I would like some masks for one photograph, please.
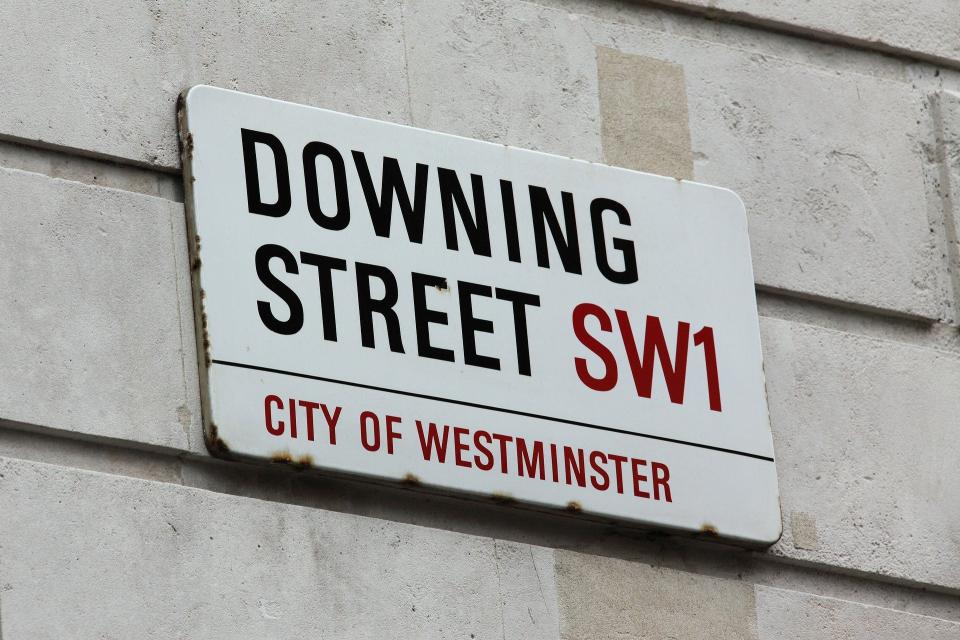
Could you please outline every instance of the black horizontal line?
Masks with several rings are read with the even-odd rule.
[[[772,457],[661,436],[641,433],[611,427],[499,407],[419,393],[387,388],[366,384],[254,365],[214,359],[212,363],[222,365],[313,380],[370,390],[476,408],[520,416],[550,421],[587,428],[662,441],[757,459],[774,462]]]

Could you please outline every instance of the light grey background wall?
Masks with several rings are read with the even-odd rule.
[[[760,1],[396,0],[231,2],[6,0],[0,4],[0,501],[0,639],[309,637],[546,638],[960,639],[960,241],[960,9],[953,0]],[[782,541],[762,552],[585,522],[573,518],[209,458],[202,442],[175,114],[178,92],[200,82],[412,125],[727,186],[741,193],[748,209],[784,521]]]

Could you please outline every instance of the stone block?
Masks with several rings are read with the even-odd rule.
[[[718,640],[748,640],[757,638],[754,587],[748,583],[711,577],[630,561],[558,550],[556,554],[556,580],[561,616],[561,638],[629,638],[639,640],[699,640],[706,637]]]
[[[936,177],[937,194],[940,198],[940,204],[944,212],[943,229],[945,240],[945,251],[949,263],[955,309],[954,318],[960,313],[960,93],[953,91],[940,91],[932,99],[933,106],[936,142],[933,152],[937,161],[938,173]]]
[[[960,475],[956,452],[957,425],[960,412],[960,355],[769,318],[761,318],[767,388],[784,517],[784,535],[769,553],[794,559],[950,589],[960,589],[960,503],[957,499]]]
[[[604,144],[604,163],[687,180],[693,179],[693,169],[686,87],[682,66],[642,56],[628,55],[608,47],[597,47],[597,60],[599,99],[602,119],[601,134]]]
[[[758,631],[760,640],[822,640],[831,639],[854,640],[901,640],[905,638],[921,638],[925,640],[954,640],[960,636],[960,623],[898,610],[781,589],[759,586],[756,590]]]
[[[5,88],[0,97],[0,135],[82,150],[169,169],[179,167],[175,105],[180,92],[194,84],[209,84],[388,120],[407,121],[407,105],[400,0],[363,0],[347,3],[294,0],[260,3],[225,3],[170,0],[148,3],[109,0],[104,2],[11,0],[0,4],[0,22],[4,43],[0,63]]]
[[[718,13],[749,22],[780,25],[792,30],[812,33],[819,38],[862,44],[885,51],[897,50],[923,58],[939,59],[952,64],[960,63],[960,40],[956,37],[960,29],[960,13],[954,0],[922,0],[918,2],[903,2],[899,0],[859,0],[838,2],[829,0],[798,2],[794,0],[665,0],[664,4],[706,10],[710,13]]]
[[[0,317],[0,419],[83,434],[184,450],[203,451],[199,420],[199,396],[183,206],[162,198],[65,181],[23,171],[0,169],[0,305],[4,310]]]
[[[528,3],[467,1],[439,2],[432,0],[406,0],[405,5],[405,24],[412,124],[418,127],[592,161],[602,160],[599,132],[600,122],[597,100],[596,58],[591,40],[577,20],[567,18],[565,13]]]
[[[239,637],[446,638],[556,637],[557,620],[543,615],[543,595],[552,589],[549,572],[536,573],[531,566],[546,567],[545,549],[526,548],[509,564],[502,564],[498,540],[363,517],[226,495],[173,485],[1,458],[0,467],[0,525],[3,638],[7,640],[62,638],[184,638],[232,640]]]

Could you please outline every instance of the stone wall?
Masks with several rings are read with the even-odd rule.
[[[960,639],[960,212],[960,10],[953,1],[610,0],[393,0],[236,2],[9,0],[0,4],[0,407],[0,639],[271,637],[559,638]],[[175,112],[178,93],[200,82],[400,123],[710,183],[736,190],[747,203],[784,524],[781,542],[764,551],[603,525],[555,515],[265,466],[224,463],[209,457],[203,445]]]

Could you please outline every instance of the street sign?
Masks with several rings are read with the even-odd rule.
[[[726,189],[453,136],[205,86],[189,89],[180,110],[206,436],[212,453],[229,458],[272,460],[680,531],[700,532],[749,543],[773,543],[781,533],[776,471],[765,394],[756,304],[744,204]]]

